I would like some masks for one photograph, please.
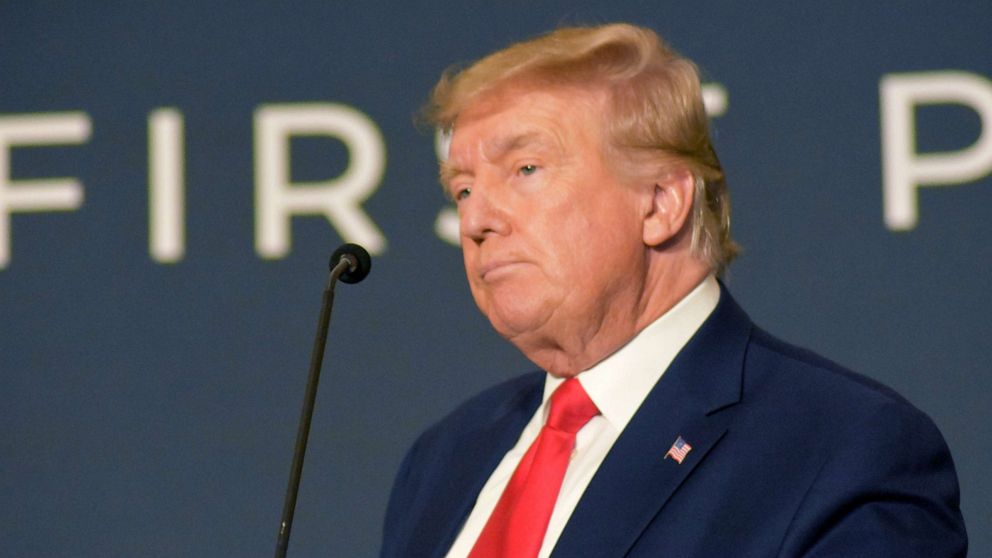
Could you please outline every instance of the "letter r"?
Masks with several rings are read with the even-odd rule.
[[[256,249],[264,258],[280,258],[288,253],[290,246],[290,219],[293,215],[310,214],[324,215],[338,231],[344,240],[362,244],[373,254],[382,253],[387,242],[377,226],[359,205],[378,188],[385,165],[385,148],[381,135],[373,122],[361,112],[345,105],[326,103],[264,105],[255,112]],[[349,165],[340,176],[325,181],[290,183],[290,138],[294,136],[330,136],[342,141],[349,152]]]

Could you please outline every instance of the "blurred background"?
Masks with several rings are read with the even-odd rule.
[[[717,145],[733,193],[736,238],[745,249],[725,281],[759,326],[894,387],[937,421],[955,457],[974,556],[992,556],[992,325],[990,210],[992,206],[992,5],[988,1],[871,3],[610,2],[461,2],[444,7],[424,2],[212,2],[72,3],[9,0],[0,4],[0,545],[8,556],[266,556],[274,549],[329,253],[342,241],[362,242],[374,253],[372,274],[362,284],[339,286],[289,555],[293,556],[375,556],[388,492],[401,457],[419,432],[478,390],[533,368],[478,315],[466,288],[458,248],[450,243],[449,208],[436,182],[435,133],[415,127],[414,116],[443,69],[562,25],[626,21],[651,27],[701,66]]]

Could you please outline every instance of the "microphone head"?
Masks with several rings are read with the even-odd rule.
[[[339,263],[342,257],[349,257],[354,263],[353,267],[340,275],[339,280],[346,283],[352,284],[360,282],[369,274],[371,267],[371,259],[369,254],[364,248],[359,245],[350,243],[346,243],[335,250],[330,259],[329,265],[332,270]]]

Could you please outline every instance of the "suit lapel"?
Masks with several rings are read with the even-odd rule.
[[[415,555],[443,557],[449,550],[475,503],[475,499],[490,476],[505,455],[517,441],[522,431],[542,400],[544,374],[535,374],[536,379],[531,386],[494,414],[494,418],[461,436],[454,444],[452,457],[456,465],[443,468],[443,476],[436,484],[439,488],[428,504],[421,524],[415,528],[416,539],[430,546]]]
[[[734,405],[740,400],[742,380],[743,359],[751,327],[750,320],[723,289],[720,302],[712,314],[679,354],[648,396],[605,459],[577,505],[553,552],[557,556],[590,556],[605,557],[625,555],[649,523],[654,519],[671,496],[723,437],[734,414]],[[681,464],[666,454],[680,435],[692,448]]]

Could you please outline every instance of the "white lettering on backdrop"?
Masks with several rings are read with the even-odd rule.
[[[81,183],[73,178],[49,178],[14,181],[11,177],[10,152],[13,146],[35,146],[77,144],[84,143],[90,138],[92,125],[89,116],[81,112],[13,115],[0,117],[0,269],[6,268],[11,256],[11,238],[10,217],[13,212],[35,212],[66,211],[78,209],[83,202],[83,189]]]
[[[388,241],[361,204],[379,189],[386,164],[386,145],[376,124],[367,115],[350,106],[333,103],[288,103],[260,105],[254,114],[255,246],[260,256],[269,260],[283,257],[291,250],[291,218],[298,215],[324,216],[344,240],[364,244],[372,254],[382,254]],[[976,181],[992,171],[992,81],[980,75],[957,70],[883,75],[879,88],[881,124],[884,224],[892,231],[912,230],[918,222],[918,188]],[[73,177],[13,180],[10,162],[11,149],[18,147],[83,144],[90,139],[92,123],[85,111],[0,116],[0,270],[11,262],[11,214],[19,212],[71,211],[80,208],[84,197],[82,184]],[[155,262],[172,263],[180,261],[185,255],[185,137],[183,115],[177,108],[154,109],[148,116],[149,198],[149,253]],[[973,144],[957,151],[917,153],[915,110],[925,104],[958,104],[974,110],[981,119],[981,133]],[[348,152],[348,165],[338,177],[307,182],[291,181],[291,138],[307,136],[327,137],[342,141]],[[457,211],[450,205],[441,209],[433,226],[438,237],[453,245],[459,244]],[[711,83],[703,86],[704,103],[710,117],[722,116],[728,109],[728,92],[721,84]],[[447,140],[439,131],[434,142],[439,159],[447,153]]]
[[[941,186],[965,183],[976,180],[992,171],[992,82],[977,74],[955,71],[889,74],[880,79],[880,92],[884,222],[891,231],[906,231],[916,227],[918,220],[918,188],[926,186]],[[981,118],[982,126],[979,137],[973,144],[958,151],[927,153],[917,153],[915,113],[917,107],[926,104],[959,104],[973,109]]]

